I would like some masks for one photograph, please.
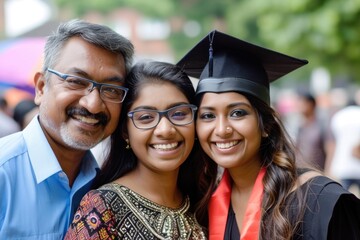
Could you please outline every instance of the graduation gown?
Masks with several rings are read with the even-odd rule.
[[[302,185],[297,191],[302,191],[307,192],[306,199],[306,209],[304,214],[303,221],[293,239],[303,240],[312,239],[320,240],[324,239],[342,239],[353,240],[360,239],[360,199],[346,190],[338,183],[324,176],[317,176]],[[210,240],[221,239],[230,240],[234,239],[239,240],[241,234],[238,229],[234,213],[231,207],[230,201],[231,189],[231,183],[229,175],[225,174],[213,196],[208,207],[217,209],[209,209],[209,220]]]

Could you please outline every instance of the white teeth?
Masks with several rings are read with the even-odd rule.
[[[216,146],[221,149],[226,149],[230,148],[238,143],[238,141],[231,141],[233,142],[221,143],[216,143]]]
[[[161,150],[170,150],[174,149],[178,146],[178,142],[174,142],[176,143],[162,144],[155,144],[152,146],[156,149]]]
[[[99,120],[92,118],[88,118],[81,115],[73,115],[74,118],[82,122],[89,124],[96,124],[100,121]]]

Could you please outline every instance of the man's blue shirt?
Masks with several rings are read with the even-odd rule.
[[[80,172],[71,188],[69,187],[68,178],[61,168],[41,128],[37,117],[35,117],[27,127],[21,132],[16,133],[0,139],[0,239],[34,239],[38,240],[45,239],[63,239],[70,223],[82,197],[89,190],[98,170],[98,165],[92,154],[88,150],[82,161]]]

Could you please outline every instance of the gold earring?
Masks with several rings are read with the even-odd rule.
[[[131,148],[130,144],[129,139],[125,139],[126,143],[127,143],[126,148],[127,150],[131,149]]]
[[[268,133],[264,133],[263,132],[262,137],[267,138],[269,136]]]

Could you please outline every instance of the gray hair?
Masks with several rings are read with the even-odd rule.
[[[132,65],[134,50],[132,43],[127,39],[105,25],[96,24],[77,19],[75,19],[64,23],[60,24],[56,32],[49,36],[45,45],[44,54],[44,61],[43,70],[46,74],[46,69],[55,65],[58,60],[62,48],[67,41],[72,37],[77,36],[90,43],[115,53],[123,56],[125,62],[126,74],[130,71]]]

